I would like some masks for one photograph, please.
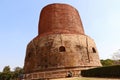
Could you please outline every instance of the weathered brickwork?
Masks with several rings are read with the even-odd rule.
[[[42,11],[40,17],[39,25],[38,36],[33,39],[27,46],[25,61],[24,68],[25,73],[25,77],[29,80],[30,79],[49,78],[52,78],[67,77],[70,71],[71,74],[72,72],[72,76],[76,76],[80,75],[80,70],[85,69],[101,66],[101,64],[99,58],[97,49],[93,39],[92,40],[89,36],[85,35],[80,17],[76,9],[68,5],[64,4],[53,4],[46,6]]]
[[[39,24],[39,35],[45,33],[68,33],[72,34],[70,33],[84,34],[84,32],[81,20],[79,15],[76,9],[72,7],[67,5],[57,4],[52,4],[54,5],[49,5],[43,8],[43,10],[41,12]]]

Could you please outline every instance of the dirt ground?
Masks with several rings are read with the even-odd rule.
[[[120,79],[110,78],[93,78],[81,77],[75,77],[71,78],[66,78],[54,79],[49,79],[52,80],[120,80]]]

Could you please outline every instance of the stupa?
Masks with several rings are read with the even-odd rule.
[[[85,34],[81,19],[77,10],[73,7],[67,4],[63,4],[55,3],[56,4],[51,4],[44,7],[41,12],[39,20],[38,29],[38,35],[32,40],[30,42],[27,46],[25,61],[24,66],[25,78],[29,80],[35,79],[50,78],[59,78],[63,77],[76,76],[80,75],[80,71],[82,70],[91,68],[101,66],[101,64],[99,58],[97,49],[94,41],[92,38]]]

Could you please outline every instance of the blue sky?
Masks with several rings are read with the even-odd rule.
[[[38,25],[39,15],[42,8],[48,4],[55,3],[66,3],[71,5],[77,9],[78,10],[82,20],[85,31],[85,33],[95,40],[97,48],[99,52],[99,55],[101,59],[111,58],[112,54],[118,50],[119,48],[120,50],[120,35],[119,37],[120,31],[120,4],[120,0],[0,0],[0,71],[4,68],[2,67],[9,65],[12,69],[17,66],[23,67],[24,63],[24,60],[26,51],[26,47],[30,40],[32,40],[36,35],[37,37],[38,29]]]

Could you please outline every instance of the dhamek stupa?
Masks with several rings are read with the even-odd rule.
[[[55,78],[71,76],[76,76],[80,75],[81,70],[101,66],[101,64],[99,58],[98,53],[94,40],[85,34],[83,27],[82,22],[80,18],[79,14],[77,10],[71,6],[66,4],[51,4],[46,6],[42,9],[42,10],[40,15],[38,27],[38,34],[27,46],[25,61],[24,66],[25,78],[29,80],[34,79],[51,78]]]

